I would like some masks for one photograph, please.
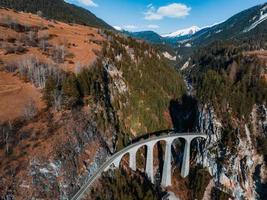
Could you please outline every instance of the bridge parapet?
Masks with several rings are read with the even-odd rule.
[[[169,134],[158,136],[151,137],[147,139],[139,141],[126,147],[112,156],[101,166],[97,173],[90,178],[73,197],[72,200],[77,200],[81,199],[86,191],[93,183],[103,172],[108,170],[113,167],[118,168],[122,159],[124,155],[129,154],[129,165],[132,170],[136,171],[136,154],[139,149],[144,146],[147,146],[146,164],[146,168],[145,170],[147,175],[150,179],[153,184],[154,182],[153,159],[153,150],[156,143],[160,141],[165,141],[166,143],[164,159],[164,164],[163,168],[161,185],[164,187],[171,186],[171,149],[173,141],[179,138],[183,138],[185,141],[185,147],[184,151],[182,167],[181,172],[182,177],[188,176],[190,167],[189,168],[190,154],[190,147],[191,141],[197,138],[202,138],[206,139],[208,135],[197,133],[169,133]]]
[[[136,154],[139,149],[144,146],[147,146],[146,164],[146,168],[145,170],[147,175],[150,179],[152,183],[154,182],[153,159],[153,152],[154,146],[157,142],[164,141],[166,142],[166,146],[164,158],[164,163],[162,175],[162,181],[161,183],[163,187],[171,186],[171,148],[173,141],[179,138],[183,138],[185,141],[185,147],[184,151],[183,162],[181,172],[182,177],[188,176],[189,172],[190,151],[190,147],[191,141],[195,139],[200,137],[206,139],[206,135],[202,134],[186,133],[184,134],[169,134],[161,136],[157,136],[149,138],[145,140],[140,141],[127,147],[119,152],[118,151],[119,155],[117,155],[113,162],[111,162],[110,166],[113,165],[118,169],[120,162],[124,155],[129,154],[129,163],[131,169],[135,171],[136,169]],[[106,170],[110,169],[108,167]]]

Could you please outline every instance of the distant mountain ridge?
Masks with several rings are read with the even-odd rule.
[[[206,44],[214,41],[221,40],[229,40],[229,39],[237,41],[254,38],[258,40],[265,37],[264,36],[267,30],[267,3],[265,3],[248,9],[241,12],[231,17],[227,20],[219,24],[209,27],[203,29],[197,32],[193,35],[189,39],[192,45],[195,46]]]
[[[116,30],[120,31],[132,37],[137,39],[141,39],[154,44],[164,44],[175,45],[178,43],[176,42],[182,41],[188,39],[190,39],[190,37],[200,30],[202,30],[200,28],[196,26],[192,26],[192,27],[175,31],[175,32],[169,34],[165,34],[161,35],[153,31],[148,31],[132,32],[126,31],[117,27]]]
[[[202,45],[206,45],[212,42],[217,41],[233,40],[237,42],[241,42],[245,40],[250,42],[254,41],[258,41],[258,43],[264,42],[267,37],[267,3],[265,3],[248,9],[241,12],[220,23],[214,24],[214,25],[201,28],[194,26],[190,28],[179,30],[175,32],[168,34],[160,35],[152,31],[135,32],[135,33],[128,32],[130,36],[136,38],[145,40],[151,43],[158,44],[168,44],[176,48],[182,49],[180,48],[188,49],[188,47],[192,48],[197,47]]]
[[[85,9],[72,4],[67,3],[63,0],[0,0],[0,7],[3,7],[26,12],[36,13],[41,10],[43,16],[49,19],[53,19],[69,23],[74,23],[91,26],[96,28],[113,29],[112,27],[101,19],[97,17],[89,11]]]
[[[145,40],[146,41],[154,44],[158,44],[166,42],[165,39],[155,32],[153,31],[145,31],[135,32],[121,31],[125,34],[137,39]]]
[[[174,37],[179,37],[183,36],[192,35],[199,31],[200,29],[202,29],[197,26],[193,26],[185,29],[181,29],[171,33],[167,34],[160,35],[163,37],[169,37],[167,38]]]
[[[167,44],[173,46],[173,47],[177,45],[178,42],[186,39],[190,38],[191,35],[186,35],[178,37],[163,37],[157,33],[153,31],[149,31],[131,32],[123,30],[121,32],[136,39],[144,40],[150,43],[155,44]]]

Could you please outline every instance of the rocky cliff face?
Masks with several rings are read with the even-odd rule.
[[[25,125],[16,132],[21,136],[27,133],[29,138],[23,138],[19,144],[13,148],[13,155],[11,155],[3,161],[8,166],[3,169],[5,176],[0,178],[0,195],[5,199],[24,199],[31,198],[54,199],[67,199],[71,197],[86,180],[86,178],[94,174],[109,155],[109,151],[108,144],[101,135],[105,134],[97,128],[93,116],[83,111],[78,112],[64,113],[62,117],[56,116],[61,120],[51,122],[47,126],[55,128],[48,130],[43,127],[41,139],[38,135],[36,124]],[[17,161],[14,157],[20,149],[24,149]],[[42,137],[46,138],[45,141]],[[35,123],[41,123],[40,121]]]
[[[228,146],[224,146],[223,125],[221,121],[211,107],[204,105],[200,110],[199,119],[200,131],[207,133],[209,136],[205,144],[200,145],[196,161],[208,169],[213,178],[212,183],[208,185],[207,190],[209,190],[211,185],[212,185],[229,194],[235,198],[233,199],[263,199],[262,187],[266,184],[266,175],[267,169],[262,155],[258,151],[256,138],[259,136],[264,136],[266,133],[266,110],[265,106],[255,106],[250,117],[250,124],[249,124],[236,120],[236,136],[232,142],[235,146],[232,149]],[[210,191],[206,191],[204,198],[206,198]]]

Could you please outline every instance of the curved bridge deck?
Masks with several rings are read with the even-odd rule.
[[[172,132],[172,133],[165,134],[160,136],[153,136],[147,139],[141,139],[137,142],[126,147],[120,151],[111,156],[98,170],[94,175],[89,178],[86,182],[80,189],[70,200],[79,200],[83,198],[87,191],[90,187],[95,181],[103,172],[108,170],[112,165],[116,168],[118,168],[121,160],[123,156],[129,153],[129,160],[130,168],[135,171],[136,169],[136,151],[143,146],[147,146],[146,167],[146,172],[151,181],[154,182],[153,165],[153,149],[155,144],[160,141],[166,141],[166,147],[164,159],[164,163],[162,175],[162,180],[161,185],[164,187],[171,185],[171,148],[172,144],[175,139],[181,138],[185,139],[185,147],[181,172],[182,176],[186,177],[189,173],[190,147],[191,141],[196,138],[202,138],[206,139],[207,135],[198,133],[176,133]]]

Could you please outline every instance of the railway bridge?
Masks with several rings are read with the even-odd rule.
[[[182,137],[185,141],[185,143],[182,167],[181,172],[182,177],[188,176],[190,167],[189,165],[190,157],[190,147],[191,141],[197,138],[202,138],[206,139],[207,135],[199,133],[180,133],[170,132],[170,133],[158,136],[153,136],[146,139],[143,139],[128,146],[111,156],[99,169],[93,176],[89,178],[86,182],[80,189],[72,198],[72,200],[78,200],[82,199],[86,192],[98,177],[100,177],[102,173],[112,168],[119,168],[122,159],[124,155],[129,154],[129,166],[132,170],[136,171],[136,154],[139,149],[144,146],[147,146],[146,163],[145,172],[152,183],[154,183],[153,164],[153,152],[154,146],[157,142],[164,141],[166,142],[164,160],[162,175],[161,184],[162,187],[166,187],[171,185],[172,171],[171,168],[171,149],[173,141]]]

